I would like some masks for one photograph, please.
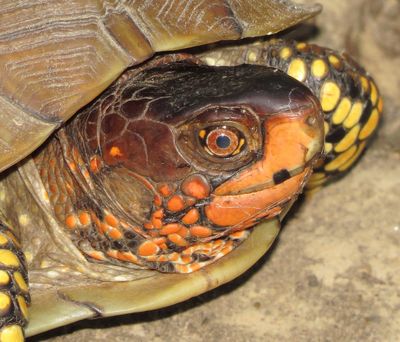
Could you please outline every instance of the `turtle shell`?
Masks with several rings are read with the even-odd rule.
[[[0,172],[32,152],[60,125],[109,86],[126,68],[143,62],[156,52],[175,50],[223,40],[230,40],[276,33],[318,13],[321,8],[317,5],[296,5],[286,0],[234,0],[188,1],[170,0],[156,1],[142,0],[134,1],[88,0],[67,1],[63,0],[40,1],[28,0],[18,1],[6,0],[1,2],[0,17],[0,119],[2,123],[0,130]]]
[[[67,2],[63,0],[41,1],[26,0],[18,2],[7,0],[2,2],[0,13],[0,121],[0,171],[5,169],[28,155],[47,139],[54,130],[102,92],[127,68],[141,63],[157,52],[176,50],[223,40],[231,40],[276,33],[320,12],[320,5],[300,6],[286,0],[231,0],[191,1],[183,2],[178,0],[158,1],[139,0],[134,1],[91,0]],[[279,220],[271,220],[256,228],[245,243],[225,258],[193,274],[160,274],[155,272],[131,281],[101,283],[62,288],[57,286],[43,291],[33,290],[30,322],[25,333],[29,336],[85,318],[90,318],[156,309],[193,297],[231,280],[247,270],[266,252],[278,233]]]

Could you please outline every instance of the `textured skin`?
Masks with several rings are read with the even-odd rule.
[[[171,62],[169,57],[153,62],[154,67],[142,71],[132,70],[58,134],[58,138],[37,155],[35,160],[57,219],[75,245],[89,258],[99,261],[127,265],[131,263],[168,272],[192,272],[224,256],[248,236],[244,230],[251,227],[260,220],[278,215],[295,198],[304,185],[322,145],[322,123],[319,116],[320,108],[311,93],[298,82],[274,70],[256,66],[245,66],[233,68],[212,68],[184,61],[163,66],[164,61]],[[201,138],[202,131],[218,132],[221,127],[230,127],[242,137],[244,143],[237,153],[223,158],[214,155],[202,145],[206,139]]]
[[[314,45],[301,42],[278,40],[272,40],[243,46],[220,48],[204,54],[202,58],[210,65],[233,65],[245,63],[265,65],[275,67],[287,73],[307,85],[319,99],[324,113],[325,138],[324,157],[316,168],[307,186],[310,189],[317,188],[329,181],[344,175],[357,161],[375,133],[381,118],[383,107],[383,102],[378,89],[372,77],[348,55]]]
[[[0,284],[1,288],[0,293],[0,340],[6,342],[17,341],[23,341],[23,333],[21,327],[27,323],[28,319],[28,311],[27,306],[30,302],[27,274],[27,268],[25,258],[21,250],[21,247],[16,237],[10,228],[0,222]]]

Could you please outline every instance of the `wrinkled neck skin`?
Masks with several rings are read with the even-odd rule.
[[[213,68],[197,64],[193,59],[171,63],[176,57],[164,57],[141,68],[129,71],[113,86],[71,121],[35,159],[58,221],[75,244],[88,259],[94,262],[107,262],[126,266],[137,265],[165,272],[189,273],[197,270],[229,253],[247,237],[251,228],[260,221],[280,214],[302,189],[321,150],[323,136],[322,121],[318,103],[309,90],[296,81],[273,69],[249,65],[232,68]]]

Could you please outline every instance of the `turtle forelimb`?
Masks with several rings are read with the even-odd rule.
[[[17,342],[24,341],[24,336],[23,327],[25,327],[28,321],[28,310],[27,306],[30,302],[26,262],[25,257],[21,249],[20,243],[12,231],[7,225],[0,221],[0,342]]]

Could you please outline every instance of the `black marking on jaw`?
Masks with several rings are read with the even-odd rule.
[[[280,171],[276,172],[273,174],[273,178],[275,185],[282,183],[291,177],[291,176],[288,170],[286,169],[281,169]]]

